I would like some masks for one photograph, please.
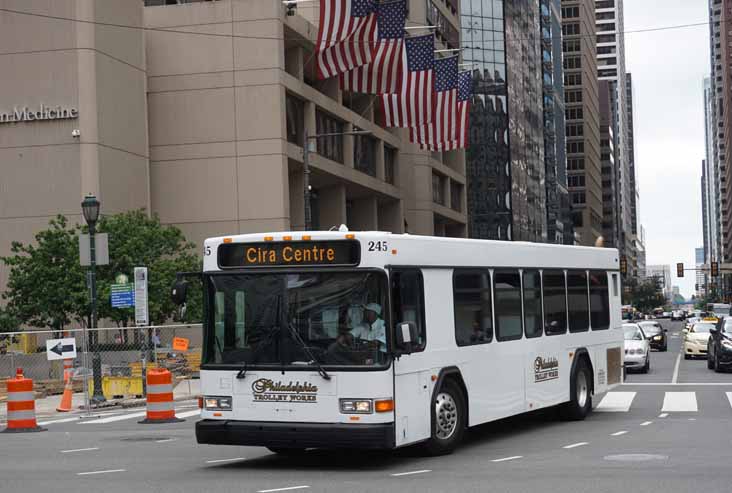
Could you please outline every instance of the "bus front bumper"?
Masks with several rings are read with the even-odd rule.
[[[196,441],[201,444],[224,445],[259,446],[278,448],[343,448],[366,449],[390,449],[395,447],[395,428],[393,423],[375,424],[306,423],[232,421],[234,420],[201,420],[196,423]]]

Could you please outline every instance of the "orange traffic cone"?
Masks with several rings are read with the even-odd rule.
[[[63,394],[60,405],[56,408],[58,412],[70,412],[72,409],[73,383],[73,379],[71,375],[66,381]]]

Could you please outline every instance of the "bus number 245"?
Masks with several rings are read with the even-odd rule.
[[[368,244],[368,251],[372,252],[373,251],[381,251],[385,252],[388,251],[387,241],[369,241]]]

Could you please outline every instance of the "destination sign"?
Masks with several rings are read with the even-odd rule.
[[[358,265],[360,258],[360,249],[358,241],[346,240],[329,241],[264,242],[250,243],[230,243],[220,245],[218,249],[218,262],[220,267],[225,268],[258,267],[299,266],[314,266],[318,265],[337,266],[351,266]]]

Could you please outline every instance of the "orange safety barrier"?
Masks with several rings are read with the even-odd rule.
[[[64,382],[67,382],[71,377],[73,373],[73,367],[74,363],[73,359],[64,359],[63,362],[63,376]]]
[[[158,369],[154,368],[148,370],[146,378],[147,400],[147,406],[146,419],[139,422],[144,424],[181,422],[185,420],[176,417],[174,408],[172,376],[171,372],[165,369]]]
[[[33,390],[33,380],[23,376],[22,369],[18,368],[14,379],[7,380],[7,428],[2,432],[6,433],[33,432],[46,431],[46,429],[39,427],[36,420],[35,411],[35,398]]]

